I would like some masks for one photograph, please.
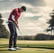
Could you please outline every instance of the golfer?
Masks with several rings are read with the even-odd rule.
[[[17,47],[16,42],[17,38],[16,27],[19,28],[18,23],[18,19],[20,16],[22,12],[26,11],[26,7],[24,6],[23,6],[20,8],[13,9],[13,10],[10,14],[9,18],[8,19],[8,26],[10,30],[10,37],[9,42],[9,46],[8,50],[13,50],[13,51],[21,48]]]

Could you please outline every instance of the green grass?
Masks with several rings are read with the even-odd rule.
[[[12,51],[8,51],[8,42],[9,40],[8,39],[4,39],[0,38],[0,53],[13,53],[11,52],[16,53],[54,53],[54,40],[50,40],[49,42],[49,40],[43,41],[37,41],[25,40],[18,40],[17,42],[18,46],[22,48],[22,50]]]

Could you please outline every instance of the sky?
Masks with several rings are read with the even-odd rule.
[[[22,13],[19,19],[18,20],[19,24],[18,24],[21,32],[23,36],[24,35],[35,35],[39,33],[47,33],[45,31],[46,27],[47,29],[49,25],[48,26],[47,22],[50,18],[49,14],[54,8],[54,0],[0,0],[0,13],[2,13],[3,18],[1,18],[5,21],[3,23],[8,31],[9,31],[6,21],[7,21],[10,13],[14,8],[20,8],[22,6],[26,6],[27,10],[26,12]],[[18,34],[20,34],[18,30],[17,29]]]

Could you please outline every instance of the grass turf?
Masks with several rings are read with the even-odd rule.
[[[17,42],[18,46],[22,48],[22,50],[12,51],[14,53],[54,53],[54,40],[48,41],[50,40],[46,41],[33,41],[29,40],[31,41],[25,40],[18,40]],[[11,53],[11,51],[8,51],[8,41],[10,40],[6,39],[2,39],[1,37],[0,42],[0,53]]]

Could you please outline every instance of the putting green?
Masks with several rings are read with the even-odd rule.
[[[26,40],[18,40],[17,42],[18,46],[22,47],[22,50],[10,51],[8,51],[8,43],[9,39],[0,39],[0,53],[13,53],[11,52],[16,53],[54,53],[54,49],[47,49],[50,48],[54,48],[54,40],[42,41],[36,41],[28,40],[30,41]],[[32,47],[33,47],[33,48],[32,49]]]
[[[10,51],[8,51],[8,48],[0,48],[0,53],[54,53],[54,50],[46,49],[34,48],[22,48],[22,50]]]

